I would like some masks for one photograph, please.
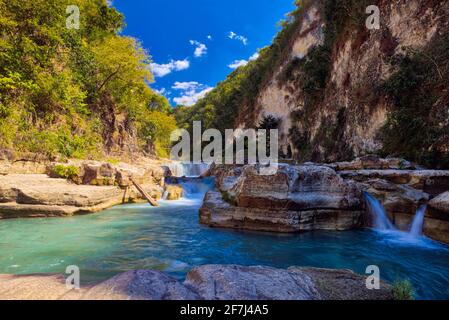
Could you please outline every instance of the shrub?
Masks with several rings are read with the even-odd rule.
[[[393,285],[393,294],[394,300],[414,300],[414,290],[412,285],[410,281],[408,280],[404,280],[400,281],[396,281]]]
[[[79,172],[78,168],[76,166],[70,165],[67,166],[63,165],[56,165],[53,170],[55,174],[56,175],[61,178],[70,179],[72,179],[78,176]]]

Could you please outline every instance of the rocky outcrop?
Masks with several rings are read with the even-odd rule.
[[[97,285],[83,286],[79,290],[67,288],[64,277],[60,275],[0,275],[0,299],[17,300],[323,300],[327,299],[356,300],[393,300],[392,287],[382,281],[380,290],[367,290],[366,285],[366,278],[349,270],[336,270],[292,267],[286,270],[259,266],[217,265],[204,265],[191,270],[183,283],[159,271],[144,270],[130,271],[118,275]]]
[[[436,197],[429,202],[431,208],[445,213],[449,214],[449,192],[446,192]]]
[[[96,212],[122,202],[123,192],[119,187],[111,186],[98,187],[96,186],[76,185],[64,179],[56,179],[50,178],[46,175],[12,175],[0,176],[0,218],[34,217],[70,216],[72,215]]]
[[[226,169],[217,177],[217,190],[208,193],[200,210],[200,223],[215,227],[223,227],[282,232],[294,232],[308,230],[345,230],[360,227],[363,203],[361,191],[355,183],[343,179],[333,170],[324,166],[310,165],[298,166],[280,165],[279,169],[275,175],[260,175],[256,166]],[[235,175],[241,171],[241,176]]]
[[[359,158],[351,162],[322,164],[306,163],[299,166],[281,164],[276,174],[268,176],[258,174],[258,166],[240,166],[220,165],[214,166],[210,174],[215,175],[217,188],[207,193],[199,215],[201,223],[213,227],[218,227],[279,232],[297,232],[315,230],[345,230],[361,227],[372,227],[374,219],[365,208],[365,201],[361,191],[370,193],[382,203],[390,219],[399,229],[408,231],[418,208],[424,204],[430,204],[426,214],[423,229],[424,234],[438,241],[449,243],[448,235],[449,225],[448,204],[444,201],[446,194],[433,198],[442,192],[449,190],[449,171],[422,169],[403,159],[393,158],[383,159],[377,156],[372,155]]]
[[[113,164],[106,162],[78,160],[71,160],[65,163],[52,162],[48,163],[40,162],[36,159],[27,163],[33,163],[38,167],[45,164],[45,174],[30,174],[30,170],[25,173],[15,174],[9,171],[0,176],[0,218],[33,217],[46,217],[69,216],[96,212],[121,203],[143,201],[141,193],[131,184],[130,176],[152,197],[157,200],[161,198],[164,190],[166,172],[162,169],[159,161],[148,159],[137,159],[133,165],[122,163]],[[172,198],[179,197],[179,190],[172,190]],[[63,175],[65,179],[57,177]]]
[[[137,270],[123,273],[116,276],[89,289],[82,297],[83,300],[194,300],[200,298],[196,293],[173,278],[159,271],[145,270]]]
[[[251,267],[232,265],[221,266],[219,265],[207,265],[196,268],[189,272],[186,278],[185,284],[197,292],[202,297],[207,300],[320,300],[321,296],[310,277],[299,269],[295,273],[288,270],[257,266]]]
[[[350,270],[326,269],[292,267],[288,269],[291,272],[295,272],[299,271],[308,275],[314,283],[320,295],[323,300],[389,300],[393,299],[390,285],[381,281],[379,290],[368,290],[366,287],[366,278],[357,274]]]
[[[166,185],[165,189],[166,199],[167,200],[179,200],[183,195],[183,190],[181,186],[177,185]]]
[[[50,177],[59,177],[58,168],[73,168],[77,173],[69,177],[74,183],[78,184],[102,186],[109,185],[117,185],[121,187],[128,187],[133,185],[129,178],[132,177],[138,184],[157,184],[163,186],[166,173],[162,166],[161,162],[154,160],[141,158],[134,161],[132,165],[122,162],[114,164],[106,162],[78,160],[71,160],[66,163],[60,163],[54,162],[47,166],[47,172]]]
[[[449,192],[445,192],[431,200],[427,211],[424,229],[425,234],[434,239],[447,243],[449,243]]]
[[[72,159],[64,162],[52,161],[37,154],[15,154],[0,149],[0,218],[69,216],[96,212],[121,203],[144,201],[141,194],[133,185],[130,178],[137,182],[151,197],[157,200],[161,198],[164,191],[166,171],[162,166],[162,161],[144,157],[134,156],[132,164],[114,161],[100,161]],[[174,199],[180,194],[178,189],[177,194],[173,194]]]

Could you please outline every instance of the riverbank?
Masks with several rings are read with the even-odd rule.
[[[68,216],[97,212],[119,204],[142,201],[142,195],[134,187],[130,178],[140,184],[146,193],[156,200],[161,198],[165,190],[165,180],[166,171],[159,160],[146,159],[140,158],[133,164],[92,161],[73,160],[63,163],[54,162],[26,161],[4,162],[0,163],[3,173],[0,177],[0,219],[28,217],[45,217]],[[169,193],[170,199],[177,199],[183,194],[172,188]]]
[[[67,288],[64,276],[52,274],[44,275],[0,275],[0,299],[17,300],[330,300],[393,300],[392,286],[381,281],[380,290],[370,290],[366,288],[366,277],[356,274],[349,270],[337,270],[310,268],[292,267],[285,269],[280,269],[258,266],[249,267],[234,265],[205,265],[193,269],[187,274],[185,281],[181,282],[163,272],[151,270],[138,270],[122,273],[96,285],[83,286],[79,289]]]

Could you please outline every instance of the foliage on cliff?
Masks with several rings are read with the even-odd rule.
[[[142,148],[163,150],[167,143],[164,137],[176,126],[174,118],[170,116],[168,102],[153,92],[147,84],[153,80],[149,67],[150,58],[135,39],[118,35],[123,25],[123,16],[113,8],[108,6],[106,0],[36,0],[32,1],[0,0],[0,147],[22,152],[36,152],[50,156],[79,157],[100,157],[109,152],[119,152],[125,149],[138,152]],[[67,5],[78,5],[80,12],[80,29],[66,29],[66,20],[69,15],[66,11]]]
[[[390,112],[387,121],[381,133],[384,142],[383,153],[399,155],[431,167],[449,168],[449,34],[448,33],[431,41],[427,47],[420,50],[410,50],[404,55],[397,58],[399,70],[395,73],[383,84],[382,89],[393,102],[393,108]]]

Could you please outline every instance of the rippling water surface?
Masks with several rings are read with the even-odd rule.
[[[198,211],[204,193],[211,185],[210,180],[207,184],[187,183],[188,198],[174,202],[162,201],[161,206],[157,208],[144,204],[118,206],[97,214],[65,218],[0,220],[0,273],[22,273],[54,272],[63,273],[67,265],[79,265],[81,272],[81,281],[85,283],[97,282],[121,272],[136,269],[155,269],[165,271],[182,280],[187,271],[197,265],[210,264],[266,265],[283,268],[295,265],[331,268],[348,268],[363,274],[368,265],[379,265],[382,279],[392,282],[402,279],[409,279],[417,291],[418,299],[449,299],[449,248],[424,238],[413,239],[400,232],[353,231],[341,232],[315,232],[296,235],[286,235],[244,232],[230,230],[212,229],[198,224]]]

